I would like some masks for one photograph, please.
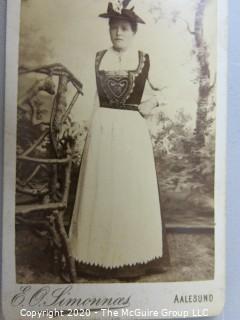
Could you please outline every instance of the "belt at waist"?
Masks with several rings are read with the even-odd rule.
[[[136,104],[110,104],[108,105],[102,105],[99,107],[108,108],[116,109],[127,110],[138,111],[138,105]]]

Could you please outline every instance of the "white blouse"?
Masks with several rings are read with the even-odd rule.
[[[129,50],[121,52],[117,51],[110,47],[104,55],[102,61],[101,60],[100,70],[111,71],[116,71],[133,70],[137,69],[139,60],[138,56],[138,52],[134,50]]]

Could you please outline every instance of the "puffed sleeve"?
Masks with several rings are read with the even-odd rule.
[[[162,92],[164,88],[161,85],[160,80],[159,73],[157,68],[154,68],[150,63],[150,66],[148,76],[146,80],[145,86],[142,98],[139,108],[140,113],[144,116],[147,116],[156,110],[154,109],[165,104],[165,99]]]

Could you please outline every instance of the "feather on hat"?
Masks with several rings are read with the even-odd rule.
[[[134,11],[134,7],[130,8],[132,9],[127,9],[127,7],[129,4],[131,0],[114,0],[116,1],[109,2],[108,5],[107,12],[99,15],[99,17],[106,18],[111,18],[122,19],[138,23],[146,24],[145,23]]]

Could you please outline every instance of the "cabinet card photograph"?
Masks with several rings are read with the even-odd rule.
[[[226,1],[208,0],[108,0],[11,0],[8,5],[6,72],[3,239],[3,271],[2,302],[6,316],[11,313],[11,319],[27,319],[32,317],[66,319],[70,316],[80,316],[91,319],[176,318],[217,315],[223,307],[225,275],[225,185],[226,111]]]

